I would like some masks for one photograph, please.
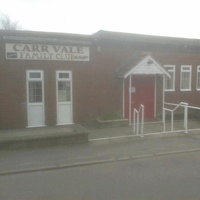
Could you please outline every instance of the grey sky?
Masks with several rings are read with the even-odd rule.
[[[19,23],[24,29],[29,30],[43,31],[62,32],[72,33],[91,34],[99,30],[105,30],[125,32],[145,34],[158,35],[193,38],[200,38],[199,17],[199,0],[136,0],[103,0],[99,1],[93,0],[32,0],[0,0],[0,12],[9,15],[13,21],[19,21]]]

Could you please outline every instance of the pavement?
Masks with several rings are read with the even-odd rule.
[[[150,123],[145,123],[144,128],[144,137],[141,137],[133,133],[133,127],[127,126],[123,127],[103,128],[99,129],[92,127],[87,127],[89,135],[89,140],[88,142],[68,144],[62,143],[60,145],[44,146],[32,146],[24,148],[14,149],[2,149],[0,152],[0,176],[21,173],[26,173],[47,170],[52,170],[64,168],[76,167],[113,162],[117,162],[134,159],[142,159],[148,157],[161,156],[180,153],[200,151],[200,122],[192,119],[188,124],[189,133],[185,133],[182,121],[176,121],[172,131],[170,122],[166,124],[166,131],[164,134],[162,123],[158,122]],[[27,134],[25,131],[23,134]]]

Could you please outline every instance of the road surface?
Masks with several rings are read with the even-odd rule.
[[[71,168],[65,168],[57,170],[42,171],[5,175],[0,176],[0,199],[5,200],[88,200],[151,200],[167,200],[171,199],[182,200],[199,200],[200,194],[200,154],[199,151],[193,152],[160,156],[156,156],[145,158],[125,160],[126,161],[117,161],[101,164],[89,165]]]

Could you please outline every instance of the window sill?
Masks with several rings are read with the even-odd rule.
[[[191,89],[187,90],[189,89],[184,90],[182,89],[179,91],[184,92],[191,92],[192,90]]]
[[[175,92],[175,90],[163,90],[166,92]]]

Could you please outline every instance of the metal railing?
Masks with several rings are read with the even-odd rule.
[[[180,107],[184,107],[184,125],[185,133],[188,133],[188,103],[182,102],[178,103],[180,104],[168,103],[164,102],[165,106],[166,105],[176,106],[175,107],[174,109],[170,109],[166,108],[163,107],[163,132],[167,131],[166,130],[165,123],[166,117],[165,115],[166,111],[172,112],[171,113],[171,131],[173,131],[174,127],[174,111],[175,111]]]
[[[144,105],[141,104],[138,110],[137,111],[134,107],[133,114],[133,133],[137,133],[135,134],[139,136],[139,131],[140,117],[140,113],[141,115],[141,128],[140,137],[144,137],[144,132],[143,134],[144,128]]]

